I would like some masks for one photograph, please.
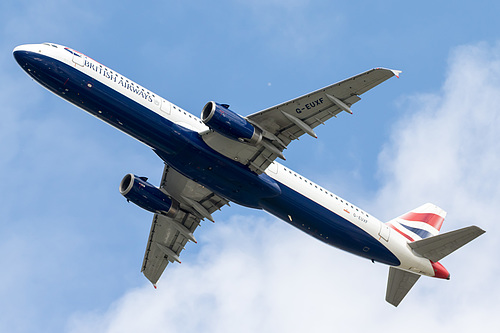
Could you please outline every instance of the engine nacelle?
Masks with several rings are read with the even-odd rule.
[[[179,205],[176,201],[172,199],[159,189],[146,181],[147,178],[136,176],[132,174],[127,174],[121,181],[119,189],[121,194],[130,201],[142,208],[151,212],[165,215],[171,217],[175,216],[178,209]]]
[[[256,128],[244,118],[236,113],[230,110],[228,105],[215,103],[216,102],[210,101],[204,107],[201,116],[201,118],[205,124],[218,133],[232,139],[253,144],[258,144],[262,139],[262,134],[260,130]]]

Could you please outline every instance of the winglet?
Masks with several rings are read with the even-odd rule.
[[[399,78],[399,77],[402,72],[403,71],[397,70],[391,70],[396,77]]]
[[[387,70],[393,73],[393,75],[397,77],[398,79],[399,77],[402,72],[401,70],[396,70],[380,67],[375,69],[383,70]]]

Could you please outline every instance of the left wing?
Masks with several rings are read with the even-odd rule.
[[[176,213],[171,217],[159,214],[154,215],[147,245],[141,271],[155,286],[169,262],[180,261],[179,255],[188,241],[197,242],[193,234],[202,219],[208,219],[213,221],[211,214],[229,202],[228,201],[216,195],[212,192],[204,187],[182,175],[167,165],[165,166],[161,182],[160,189],[179,202]]]
[[[294,140],[307,133],[313,137],[317,137],[313,129],[343,111],[351,113],[350,106],[360,100],[359,96],[393,76],[399,76],[400,71],[381,68],[377,68],[365,72],[281,104],[253,114],[245,118],[262,133],[262,140],[256,144],[241,142],[225,137],[214,131],[209,131],[202,134],[203,138],[208,145],[220,153],[249,167],[253,171],[259,174],[264,172],[269,165],[278,157],[284,159],[283,150]]]

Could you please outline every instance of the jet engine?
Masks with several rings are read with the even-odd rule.
[[[243,117],[234,112],[229,109],[229,105],[225,104],[220,104],[210,101],[204,107],[201,116],[201,118],[205,124],[218,133],[232,139],[253,144],[257,144],[261,142],[262,138],[262,134],[260,130],[256,128]]]
[[[127,174],[121,181],[119,189],[121,194],[129,201],[148,211],[165,215],[171,217],[175,216],[176,212],[178,211],[179,203],[168,196],[158,188],[147,182],[147,177],[141,177],[131,174]]]

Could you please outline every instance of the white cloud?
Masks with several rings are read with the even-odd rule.
[[[355,321],[355,316],[350,310],[360,302],[373,305],[380,301],[384,293],[386,267],[373,265],[367,261],[358,261],[358,265],[352,265],[353,257],[331,248],[303,234],[280,221],[276,222],[270,219],[236,216],[228,223],[218,223],[203,230],[203,238],[200,243],[201,249],[196,263],[184,261],[181,266],[171,267],[161,280],[157,292],[149,285],[128,293],[114,304],[104,316],[88,315],[76,315],[70,323],[70,332],[106,331],[111,332],[130,332],[160,329],[171,332],[186,332],[195,331],[212,332],[301,331],[308,330],[322,331],[334,321],[339,322],[347,317]],[[380,274],[371,281],[365,281],[365,272],[377,272],[377,266]],[[364,293],[368,299],[350,297],[354,293]],[[328,300],[340,300],[347,307],[339,307],[336,302],[329,304]],[[380,283],[376,293],[371,292],[374,282]]]
[[[487,230],[487,234],[443,261],[452,274],[451,282],[422,278],[397,310],[384,302],[387,267],[375,265],[324,245],[283,223],[266,218],[234,216],[229,223],[216,223],[200,230],[200,252],[194,262],[185,262],[180,266],[171,265],[160,281],[157,292],[149,285],[128,292],[111,306],[106,313],[76,313],[68,323],[68,332],[129,332],[155,330],[174,332],[300,332],[307,331],[330,332],[336,330],[363,332],[376,325],[389,332],[399,331],[403,326],[407,332],[420,332],[423,326],[446,332],[464,331],[490,326],[500,307],[496,300],[500,295],[496,279],[499,268],[498,260],[493,255],[496,251],[497,220],[500,213],[500,166],[500,111],[500,47],[481,44],[457,48],[451,57],[449,72],[442,91],[431,95],[420,95],[409,98],[409,113],[395,127],[391,140],[380,155],[380,167],[384,185],[380,190],[371,210],[387,219],[430,200],[450,212],[443,229],[448,230],[476,223]],[[414,322],[415,315],[423,319]]]
[[[381,193],[381,202],[395,202],[408,205],[415,205],[427,200],[434,200],[444,206],[457,205],[463,208],[469,200],[483,207],[493,208],[492,200],[500,196],[500,187],[492,180],[498,177],[500,158],[497,153],[500,149],[500,134],[497,129],[500,122],[499,106],[500,102],[499,85],[500,65],[500,48],[483,45],[459,47],[453,54],[448,76],[440,94],[414,96],[411,100],[411,113],[397,124],[390,143],[381,154],[381,169],[386,181]],[[476,210],[470,217],[476,217]]]

